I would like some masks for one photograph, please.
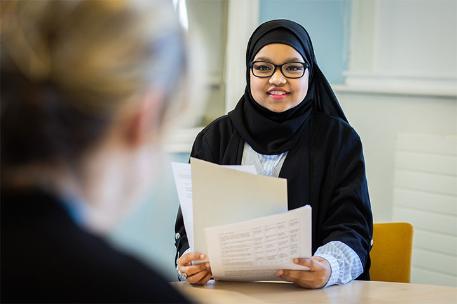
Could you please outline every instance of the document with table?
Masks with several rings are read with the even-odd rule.
[[[208,252],[213,276],[217,279],[244,281],[277,280],[275,273],[279,269],[290,269],[305,270],[309,268],[292,263],[292,259],[296,257],[311,257],[311,207],[305,206],[300,208],[284,213],[227,225],[205,228]]]
[[[258,175],[248,172],[239,171],[247,168],[229,168],[197,159],[191,159],[190,182],[188,176],[189,169],[185,169],[184,164],[172,164],[184,222],[191,250],[207,253],[210,261],[214,278],[221,280],[253,281],[260,280],[276,280],[275,273],[278,269],[307,269],[291,262],[294,257],[311,257],[311,208],[307,206],[287,212],[287,183],[286,179]]]

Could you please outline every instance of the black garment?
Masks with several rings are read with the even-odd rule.
[[[157,273],[136,259],[113,248],[104,240],[82,229],[74,223],[58,199],[41,191],[34,190],[25,192],[10,192],[1,194],[1,302],[149,302],[172,303],[187,303],[188,301]]]
[[[331,87],[317,64],[311,40],[306,30],[299,24],[289,20],[272,20],[262,24],[254,31],[248,43],[246,54],[246,77],[247,85],[244,93],[234,110],[230,112],[229,116],[240,135],[257,152],[263,154],[278,154],[288,151],[296,145],[300,139],[305,122],[312,110],[319,111],[348,122]],[[250,67],[258,51],[267,44],[279,43],[291,46],[302,56],[304,61],[308,64],[309,76],[308,91],[306,97],[296,106],[284,112],[276,113],[260,106],[253,98],[250,89]]]
[[[341,241],[350,247],[358,254],[364,268],[364,272],[358,279],[369,279],[369,272],[370,263],[369,254],[372,235],[372,216],[365,173],[365,168],[361,141],[356,132],[346,123],[340,119],[331,117],[321,112],[313,112],[305,122],[305,126],[302,130],[299,141],[295,147],[289,150],[280,172],[279,176],[287,179],[288,197],[288,209],[291,210],[305,205],[309,203],[312,207],[312,253],[319,247],[331,241]],[[241,165],[243,150],[245,142],[238,132],[229,116],[223,116],[206,127],[196,138],[192,151],[190,156],[218,164],[225,165]],[[175,229],[180,236],[176,241],[177,254],[181,255],[189,247],[183,222],[181,211],[179,209]]]

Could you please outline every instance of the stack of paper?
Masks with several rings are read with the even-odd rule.
[[[229,168],[192,158],[190,169],[188,164],[172,164],[185,226],[191,250],[208,253],[214,277],[219,279],[236,280],[273,280],[276,269],[305,269],[292,263],[294,257],[307,257],[311,255],[311,207],[306,207],[287,212],[287,180],[279,178],[255,175],[253,167],[234,166]]]

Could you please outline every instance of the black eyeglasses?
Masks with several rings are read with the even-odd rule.
[[[280,68],[281,73],[287,78],[294,79],[300,78],[304,76],[305,71],[309,64],[302,62],[293,62],[285,63],[280,65],[276,65],[272,63],[263,61],[253,61],[250,66],[252,72],[255,77],[262,78],[267,78],[272,76],[275,72],[276,68]]]

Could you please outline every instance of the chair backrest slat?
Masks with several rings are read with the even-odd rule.
[[[413,227],[410,223],[402,222],[393,222],[391,223],[375,223],[373,228],[373,245],[370,253],[371,261],[370,275],[371,280],[378,281],[400,282],[409,283],[411,276],[411,261],[412,253]]]

